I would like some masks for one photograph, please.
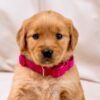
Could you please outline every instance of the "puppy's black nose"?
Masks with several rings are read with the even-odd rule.
[[[53,53],[53,50],[49,49],[50,48],[46,48],[43,50],[42,51],[43,56],[47,58],[51,58]]]

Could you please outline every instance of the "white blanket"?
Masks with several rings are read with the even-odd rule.
[[[17,63],[18,59],[18,54],[19,54],[17,45],[16,44],[16,34],[22,23],[24,19],[25,19],[31,16],[35,13],[38,12],[39,8],[38,5],[38,1],[36,0],[30,1],[32,0],[23,0],[25,1],[21,0],[0,0],[0,70],[3,71],[12,71],[14,65]]]

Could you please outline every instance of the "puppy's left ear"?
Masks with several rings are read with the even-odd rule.
[[[72,22],[73,21],[69,21],[67,24],[69,29],[70,38],[69,45],[68,49],[73,51],[75,48],[78,41],[78,33]]]

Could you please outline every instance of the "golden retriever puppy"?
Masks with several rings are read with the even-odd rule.
[[[12,87],[8,100],[85,100],[84,97],[83,90],[80,83],[80,79],[78,73],[74,60],[74,52],[76,44],[77,44],[78,36],[77,30],[76,30],[71,21],[60,14],[56,12],[52,11],[45,11],[37,14],[26,20],[23,24],[17,35],[17,40],[20,50],[19,64],[16,66],[15,71]]]

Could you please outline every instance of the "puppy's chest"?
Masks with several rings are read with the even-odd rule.
[[[59,98],[60,93],[68,87],[66,86],[68,86],[66,81],[60,80],[46,80],[36,81],[35,79],[35,81],[31,83],[31,87],[36,88],[32,90],[37,94],[37,95],[42,97],[43,98],[45,99],[43,100],[47,100],[47,98],[52,98],[52,100],[54,99],[55,100],[55,98]]]

